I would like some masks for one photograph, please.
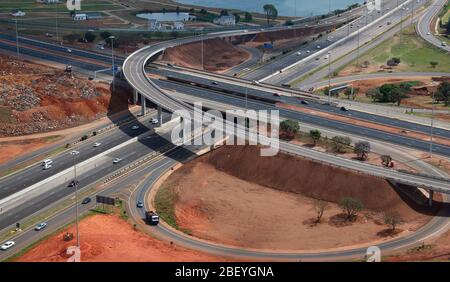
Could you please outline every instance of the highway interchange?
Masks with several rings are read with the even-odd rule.
[[[252,99],[245,100],[240,97],[235,97],[221,94],[217,92],[166,81],[149,79],[145,68],[147,61],[166,48],[199,40],[199,37],[191,37],[168,42],[164,42],[139,50],[127,58],[123,67],[125,77],[134,88],[148,99],[167,110],[171,112],[180,109],[192,110],[191,105],[167,94],[163,89],[174,90],[205,100],[212,100],[242,107],[272,109],[273,105]],[[325,120],[288,110],[282,110],[280,115],[290,118],[358,135],[365,133],[367,138],[391,142],[395,139],[395,143],[404,144],[427,151],[428,142],[377,132],[362,128],[348,129],[349,124],[341,124],[335,121]],[[314,259],[318,257],[333,258],[337,257],[344,258],[362,254],[365,249],[356,249],[342,253],[336,252],[313,254],[308,255],[295,253],[289,254],[280,254],[274,253],[264,254],[254,250],[250,252],[226,247],[225,249],[194,241],[190,238],[178,236],[172,239],[199,249],[205,248],[210,252],[223,252],[229,255],[238,255],[267,258],[292,259],[301,257]],[[9,211],[2,213],[0,229],[10,226],[20,218],[24,218],[53,203],[58,199],[66,197],[71,193],[71,189],[66,188],[51,195],[43,195],[35,199],[33,204],[24,206],[18,213]],[[342,113],[338,109],[310,101],[309,107],[336,114],[345,115],[371,120],[381,123],[394,123],[399,127],[426,133],[430,132],[429,127],[402,121],[396,121],[378,116],[352,111]],[[27,186],[48,176],[44,174],[37,173],[36,169],[41,168],[32,167],[9,177],[0,179],[0,183],[4,183],[9,188],[1,192],[1,198],[12,194]],[[139,157],[167,145],[167,140],[154,136],[159,142],[151,138],[151,142],[140,141],[114,152],[114,156],[120,155],[125,156],[121,166],[129,164]],[[165,171],[179,161],[186,159],[192,155],[181,149],[176,149],[183,151],[180,156],[169,155],[156,162],[152,174],[138,192],[138,198],[146,201],[145,195],[153,182]],[[390,248],[411,244],[448,225],[447,219],[443,217],[437,217],[419,231],[408,237],[389,242],[381,247]],[[148,119],[136,122],[140,124],[139,132],[130,130],[130,124],[98,138],[106,148],[114,146],[143,132],[148,123]],[[110,174],[118,168],[109,164],[90,174],[85,175],[80,181],[81,186],[95,182],[102,176]],[[274,100],[273,91],[255,90],[247,88],[247,95]],[[80,149],[82,153],[80,160],[89,158],[96,154],[91,143],[81,145]],[[54,160],[62,165],[57,170],[62,170],[71,165],[71,156],[64,154]],[[274,98],[282,102],[302,105],[297,98],[284,96]],[[232,90],[242,94],[244,90],[241,86],[221,83],[220,86],[228,90]],[[448,156],[450,152],[448,147],[434,144],[434,149],[437,153]],[[165,234],[166,239],[176,235],[161,224],[156,231]],[[283,145],[285,150],[290,150],[301,155],[312,154],[317,157],[316,153],[307,151],[300,153],[299,148],[287,147]],[[434,134],[447,138],[449,137],[449,131],[441,129],[436,129]],[[241,31],[234,33],[227,32],[226,36],[246,34],[259,31]],[[25,235],[33,232],[27,232],[19,237],[25,237],[23,243],[31,241],[34,235]],[[209,84],[197,77],[189,77],[189,79],[201,83]],[[423,171],[428,171],[432,174],[437,174],[424,164]],[[203,37],[210,38],[224,36],[217,33]],[[66,217],[61,214],[57,217],[67,218],[70,214],[70,210],[65,210]],[[53,50],[61,53],[66,51],[65,47]],[[99,59],[108,64],[109,57]],[[76,56],[84,56],[85,52],[79,52]],[[134,209],[132,200],[129,209]],[[171,71],[170,75],[181,75]],[[30,179],[32,175],[39,175],[34,179]],[[0,257],[7,257],[5,252]],[[330,163],[337,162],[333,158]],[[428,181],[436,181],[431,177]],[[22,182],[15,183],[19,178]],[[139,214],[143,211],[133,211]],[[69,62],[74,65],[78,62]],[[319,159],[326,158],[320,155]],[[93,70],[92,65],[88,69]],[[342,160],[347,164],[348,160]]]

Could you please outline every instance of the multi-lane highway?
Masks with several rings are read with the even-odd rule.
[[[220,101],[226,104],[257,109],[278,109],[274,104],[232,96],[227,96],[213,91],[166,81],[152,80],[148,77],[145,68],[148,62],[154,59],[163,51],[168,48],[201,40],[201,36],[193,36],[155,44],[136,51],[125,60],[123,68],[124,77],[139,94],[171,113],[182,109],[192,114],[193,110],[192,105],[168,93],[166,89],[175,90],[189,95],[199,101]],[[419,175],[414,175],[373,166],[358,162],[295,146],[282,142],[281,149],[293,153],[334,165],[340,166],[374,175],[391,178],[404,183],[423,186],[445,193],[450,192],[450,185],[449,180]],[[281,109],[281,116],[357,135],[365,134],[366,137],[400,144],[404,146],[428,150],[429,143],[425,141],[347,124],[340,122],[300,113],[296,111]],[[108,162],[102,163],[94,170],[80,176],[80,186],[88,185],[130,163],[142,156],[167,145],[168,141],[159,136],[143,137],[138,141],[116,151],[108,156],[111,161],[115,156],[124,159],[117,167]],[[64,186],[47,194],[40,195],[31,201],[16,209],[3,211],[0,223],[0,228],[6,227],[72,193],[73,189]],[[384,248],[393,248],[410,245],[439,231],[449,225],[446,217],[439,217],[434,219],[424,227],[410,236],[383,243]],[[154,174],[146,183],[151,184],[167,169],[177,161],[184,160],[188,154],[178,156],[169,155],[155,162]],[[219,32],[203,35],[203,39],[207,39],[228,36],[234,36],[285,29],[290,27],[274,27],[261,30],[246,30]],[[355,249],[343,252],[333,252],[307,255],[303,254],[299,257],[311,258],[320,257],[347,257],[361,254],[362,249]],[[284,258],[288,259],[293,258],[298,259],[300,254],[296,253],[283,254],[273,253],[267,253],[256,252],[249,253],[250,257]],[[354,112],[346,113],[336,112],[328,106],[322,109],[320,104],[310,103],[310,108],[342,115],[355,114],[360,118],[368,118],[367,114]],[[269,91],[254,91],[248,94],[293,103],[292,97],[276,97]],[[16,187],[13,180],[5,178],[0,181],[13,181],[6,183],[12,187],[4,196],[10,195],[39,180],[35,179]],[[133,133],[127,132],[127,127],[124,132],[103,141],[108,146],[112,147],[114,142],[131,137]],[[53,160],[64,167],[71,167],[71,157],[61,155]],[[85,148],[79,149],[86,155],[80,155],[80,161],[96,154],[88,143]],[[438,154],[450,156],[450,148],[446,146],[435,144],[434,149]],[[197,248],[202,250],[206,245],[211,252],[217,251],[207,243],[200,243],[190,238],[191,242],[186,242]],[[402,122],[399,126],[409,126],[416,131],[426,131],[428,127]],[[24,170],[12,176],[20,177],[22,173],[29,173],[29,178],[39,173],[31,166],[30,171]],[[225,250],[229,254],[248,254],[246,250]],[[437,131],[443,138],[447,138],[448,130]],[[143,198],[146,190],[140,190],[138,197]],[[186,240],[178,235],[175,239],[179,241]],[[233,88],[242,94],[243,88]],[[378,120],[375,122],[395,122],[386,120]],[[229,88],[235,87],[230,83],[225,86]],[[185,151],[181,148],[176,150]]]
[[[404,18],[406,14],[402,9],[396,8],[404,3],[405,8],[412,9],[412,0],[406,1],[384,1],[381,10],[373,10],[365,9],[361,16],[349,24],[345,25],[330,33],[325,35],[321,38],[301,47],[297,50],[289,55],[267,64],[243,76],[244,78],[262,81],[273,84],[281,84],[286,83],[301,75],[323,65],[323,59],[331,49],[333,58],[337,58],[350,51],[358,47],[358,40],[361,45],[386,31],[402,17]],[[318,61],[314,60],[319,57]],[[299,56],[298,52],[302,53]]]
[[[437,16],[442,9],[448,2],[448,0],[433,0],[430,6],[427,10],[419,20],[416,31],[420,36],[431,44],[448,52],[450,52],[450,48],[447,44],[443,45],[441,40],[435,36],[435,28],[431,26],[433,21]]]

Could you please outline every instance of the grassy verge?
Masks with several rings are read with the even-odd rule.
[[[191,234],[190,230],[179,227],[176,220],[175,209],[175,205],[179,198],[178,192],[175,189],[173,185],[174,181],[167,181],[162,184],[155,197],[155,207],[162,220],[163,220],[168,224],[174,228],[183,232],[187,234]]]
[[[401,62],[398,66],[392,69],[393,72],[449,72],[448,66],[450,65],[450,56],[442,50],[431,45],[419,37],[412,26],[404,29],[402,34],[398,33],[388,40],[381,43],[381,44],[365,53],[360,57],[359,61],[368,63],[369,68],[362,68],[362,73],[371,73],[378,72],[381,66],[386,65],[387,60],[394,57],[399,58]],[[355,65],[355,60],[346,65],[341,71],[347,70]],[[437,67],[432,67],[430,63],[433,61],[438,62]]]

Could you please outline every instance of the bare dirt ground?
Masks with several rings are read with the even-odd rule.
[[[351,118],[343,116],[335,115],[328,113],[302,107],[283,103],[278,103],[277,106],[281,108],[284,108],[306,113],[320,116],[332,119],[341,121],[346,123],[353,124],[383,131],[393,133],[410,137],[418,139],[425,141],[429,141],[430,137],[426,134],[418,132],[410,131],[407,132],[399,128],[369,122],[361,120],[355,118]],[[448,146],[450,146],[450,140],[445,138],[435,137],[432,139],[437,143]]]
[[[133,229],[133,227],[118,216],[114,215],[93,215],[80,221],[81,247],[81,261],[86,262],[163,262],[218,261],[230,261],[229,259],[210,255],[176,246],[165,242],[160,241],[141,232]],[[74,226],[72,226],[45,240],[15,260],[21,262],[66,262],[69,256],[65,254],[67,247],[74,245],[74,241],[66,242],[62,240],[63,236],[66,232],[71,232],[75,234]]]
[[[204,62],[204,66],[207,71],[222,73],[229,69],[242,63],[250,58],[250,53],[245,50],[234,45],[224,40],[218,39],[212,39],[203,42]],[[166,50],[166,51],[162,60],[168,62],[176,63],[178,65],[198,69],[202,69],[201,50],[201,42],[188,44]]]
[[[433,212],[419,206],[394,189],[384,180],[324,165],[292,156],[280,153],[275,157],[260,157],[258,146],[226,146],[187,164],[172,174],[168,180],[175,184],[168,189],[174,189],[176,196],[175,213],[178,226],[191,232],[193,236],[222,243],[251,248],[290,250],[310,250],[350,246],[371,241],[385,240],[391,237],[385,235],[388,228],[383,222],[383,212],[391,211],[400,214],[405,222],[399,226],[399,232],[404,234],[415,230],[429,220]],[[360,199],[366,208],[355,222],[346,222],[338,204],[342,197],[352,197]],[[315,213],[315,205],[318,199],[327,201],[329,205],[321,224],[314,224]]]
[[[0,164],[6,163],[6,162],[16,158],[24,154],[37,150],[46,146],[61,139],[62,136],[54,135],[47,138],[41,138],[29,139],[17,141],[10,141],[0,142]]]
[[[18,61],[9,57],[1,56],[0,75],[0,136],[16,136],[57,130],[84,124],[105,116],[109,107],[110,94],[109,86],[99,83],[95,84],[86,79],[65,73],[61,70],[24,61]]]

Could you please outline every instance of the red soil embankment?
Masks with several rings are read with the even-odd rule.
[[[94,215],[80,221],[79,228],[81,236],[81,262],[151,262],[212,261],[230,261],[228,259],[217,256],[210,255],[176,246],[156,239],[134,229],[130,224],[125,222],[117,216],[111,215]],[[69,257],[66,253],[67,248],[77,243],[73,240],[68,242],[63,241],[63,235],[67,232],[71,232],[75,234],[75,228],[72,226],[63,231],[46,239],[42,242],[15,260],[21,262],[65,262]]]
[[[160,189],[173,189],[175,217],[178,227],[186,230],[196,237],[220,243],[249,248],[285,250],[313,250],[353,246],[387,240],[393,236],[384,222],[384,212],[396,212],[403,220],[396,231],[404,235],[414,231],[427,222],[440,206],[438,205],[432,210],[419,206],[398,192],[385,180],[318,163],[299,157],[281,153],[273,157],[260,157],[260,147],[252,146],[224,146],[185,165],[173,173]],[[348,222],[338,204],[344,196],[360,199],[365,208],[354,222]],[[320,224],[315,223],[317,200],[327,200],[328,205]]]
[[[260,148],[253,146],[225,146],[220,150],[214,151],[205,157],[205,161],[222,171],[242,179],[279,190],[296,193],[315,198],[337,203],[344,197],[354,197],[360,199],[366,208],[377,211],[385,211],[389,209],[394,209],[406,216],[411,216],[410,209],[386,180],[322,164],[286,154],[280,153],[275,157],[259,157]]]
[[[250,54],[246,51],[224,40],[218,39],[211,39],[203,42],[204,64],[205,70],[215,72],[222,72],[227,70],[242,63],[250,58]],[[198,42],[167,49],[163,57],[164,61],[172,62],[181,66],[201,69],[202,65],[201,52],[201,42]]]

